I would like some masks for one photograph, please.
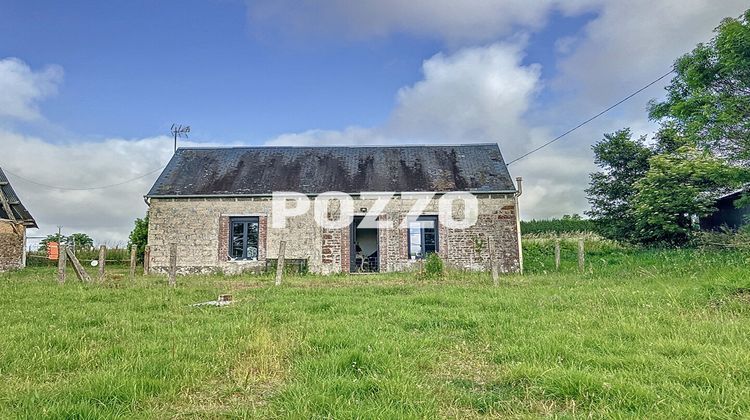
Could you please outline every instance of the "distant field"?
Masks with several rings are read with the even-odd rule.
[[[274,287],[269,277],[180,277],[177,289],[166,288],[162,277],[140,278],[133,284],[119,274],[102,285],[83,285],[73,280],[59,287],[50,267],[0,275],[0,418],[191,418],[219,417],[372,418],[594,416],[677,418],[713,417],[732,418],[750,417],[750,255],[739,253],[703,253],[696,251],[638,251],[591,244],[585,274],[577,273],[572,242],[566,246],[562,273],[553,271],[550,243],[528,243],[526,276],[505,276],[496,288],[486,274],[453,274],[442,280],[425,282],[408,275],[305,277],[286,279],[283,287]],[[225,308],[192,307],[188,304],[215,299],[219,293],[233,293],[237,303]]]

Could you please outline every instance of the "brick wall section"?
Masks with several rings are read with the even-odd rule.
[[[381,271],[385,271],[388,266],[388,252],[379,252],[379,266]],[[386,230],[378,230],[378,241],[381,251],[387,243],[387,235]],[[379,222],[387,222],[389,221],[387,213],[379,217]]]
[[[23,268],[24,241],[25,229],[23,225],[14,225],[9,221],[0,221],[0,271],[4,271]]]
[[[218,249],[218,261],[222,262],[226,262],[230,260],[229,253],[229,216],[219,216],[219,222]]]
[[[286,228],[273,228],[270,199],[212,198],[208,199],[151,199],[149,213],[149,244],[151,248],[151,265],[154,270],[166,272],[168,264],[168,247],[171,242],[178,243],[178,270],[181,274],[220,271],[231,273],[257,270],[265,266],[265,258],[276,258],[280,240],[287,240],[286,257],[307,259],[310,271],[325,274],[349,271],[350,258],[349,229],[323,229],[315,224],[312,207],[308,213],[288,220]],[[477,252],[475,241],[494,239],[497,258],[502,270],[508,272],[517,271],[519,267],[515,206],[515,197],[511,195],[478,196],[480,210],[478,224],[465,230],[446,229],[442,224],[439,228],[439,252],[448,265],[461,269],[475,270],[486,269],[489,258],[486,246]],[[386,208],[381,220],[393,222],[393,227],[379,231],[381,271],[414,270],[416,262],[408,259],[407,230],[400,225],[414,201],[394,197]],[[228,222],[232,216],[259,216],[259,261],[229,261],[227,254],[229,229]],[[355,199],[354,208],[372,208],[372,200]],[[424,214],[438,214],[437,198],[430,203]],[[336,218],[335,211],[329,215],[332,220]],[[460,218],[460,210],[453,217]]]
[[[350,272],[351,264],[350,257],[351,259],[350,228],[346,228],[340,229],[341,233],[340,246],[339,246],[341,257],[341,272]]]
[[[259,217],[259,231],[258,252],[258,256],[259,260],[264,261],[267,257],[267,249],[266,251],[267,244],[267,240],[268,218],[264,214]]]

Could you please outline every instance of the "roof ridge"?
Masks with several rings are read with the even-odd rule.
[[[484,142],[480,143],[455,143],[423,144],[384,145],[372,144],[374,145],[332,145],[328,146],[322,145],[269,145],[227,146],[198,146],[178,147],[178,150],[221,150],[244,149],[303,149],[307,148],[316,149],[334,148],[341,149],[353,149],[376,148],[384,149],[389,148],[426,148],[449,147],[493,146],[500,146],[497,142]]]

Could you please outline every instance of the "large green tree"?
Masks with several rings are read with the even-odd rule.
[[[596,164],[603,169],[590,175],[590,186],[586,191],[592,208],[586,214],[596,221],[598,229],[604,236],[619,240],[635,240],[633,227],[635,223],[631,202],[636,192],[635,187],[636,182],[644,177],[649,168],[649,161],[653,153],[645,144],[645,138],[633,139],[629,129],[623,129],[613,133],[605,134],[603,139],[595,144],[593,148]]]
[[[75,250],[89,250],[93,249],[94,243],[93,239],[89,235],[85,233],[74,233],[66,237],[67,245],[72,247]]]
[[[676,74],[667,89],[667,98],[663,101],[650,103],[650,118],[664,122],[668,122],[698,146],[734,163],[747,163],[750,159],[750,9],[738,18],[726,18],[715,30],[715,35],[708,43],[700,44],[691,52],[678,59],[674,66]]]

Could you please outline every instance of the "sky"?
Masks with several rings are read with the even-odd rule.
[[[144,196],[172,154],[171,123],[190,124],[191,133],[181,146],[407,144],[497,142],[508,162],[572,127],[667,72],[676,58],[709,39],[722,18],[739,16],[748,3],[734,0],[417,0],[321,0],[45,1],[0,0],[0,165],[41,228],[31,236],[45,236],[61,226],[63,233],[86,232],[101,244],[124,245],[135,218],[146,215]],[[524,193],[520,200],[522,219],[541,218],[584,212],[588,207],[584,191],[594,167],[591,146],[605,134],[629,126],[636,135],[652,134],[656,125],[646,117],[648,100],[662,98],[668,77],[609,113],[550,146],[510,166],[511,175],[524,177]]]

